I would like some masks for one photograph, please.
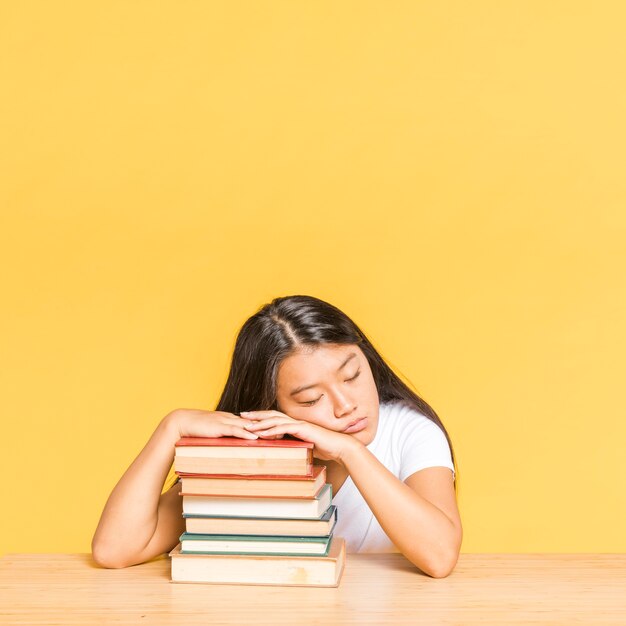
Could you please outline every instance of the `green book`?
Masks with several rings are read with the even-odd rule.
[[[185,532],[180,536],[181,554],[248,554],[294,556],[300,555],[327,556],[331,535],[322,537],[306,536],[278,536],[256,535],[225,535],[197,534]]]

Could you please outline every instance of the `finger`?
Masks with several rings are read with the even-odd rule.
[[[272,410],[264,410],[262,411],[246,411],[240,412],[241,417],[245,419],[261,420],[274,417],[288,417],[287,415],[278,411]]]
[[[290,434],[299,437],[300,424],[294,423],[287,424],[282,424],[263,430],[254,432],[261,437],[266,438],[269,436]]]
[[[244,421],[259,421],[271,418],[272,417],[276,417],[273,415],[259,415],[250,413],[250,414],[246,413],[242,413],[240,418]]]
[[[264,418],[241,420],[247,424],[274,424],[292,422],[297,421],[287,416],[277,415],[279,416],[268,416]]]
[[[255,431],[262,430],[285,423],[290,423],[285,420],[281,418],[268,418],[270,419],[250,423],[246,423],[243,427],[250,431]]]
[[[245,420],[236,416],[232,417],[225,417],[220,420],[220,424],[242,427],[250,423],[249,420]]]
[[[225,434],[229,436],[233,436],[246,439],[257,439],[258,437],[257,433],[252,433],[239,426],[229,426],[224,430],[228,430]]]

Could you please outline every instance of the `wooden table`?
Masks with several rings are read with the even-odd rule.
[[[339,625],[344,624],[558,624],[626,624],[626,555],[462,555],[454,572],[446,579],[432,579],[421,574],[402,556],[395,554],[363,555],[349,554],[343,577],[339,588],[310,588],[177,584],[169,582],[169,561],[166,557],[141,565],[119,570],[107,570],[96,567],[88,554],[10,554],[0,558],[0,624],[174,624],[183,626],[197,624]]]

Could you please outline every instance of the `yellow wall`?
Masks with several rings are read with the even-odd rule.
[[[623,59],[626,13],[621,2],[152,2],[5,2],[0,23],[0,172],[2,292],[2,502],[0,551],[86,551],[107,495],[164,414],[177,407],[213,408],[224,381],[235,334],[245,318],[274,296],[306,292],[340,306],[362,326],[386,358],[436,407],[452,435],[459,461],[465,551],[626,551],[623,448],[626,435],[624,394],[625,310],[626,94]]]

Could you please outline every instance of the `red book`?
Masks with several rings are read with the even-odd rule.
[[[297,439],[277,439],[273,440],[267,439],[246,439],[235,437],[222,437],[216,438],[194,437],[182,437],[176,442],[175,446],[200,446],[223,447],[247,447],[270,448],[308,448],[313,449],[314,443]]]
[[[211,438],[193,437],[183,437],[176,442],[174,465],[175,471],[182,473],[236,475],[312,476],[313,450],[313,443],[294,439],[265,440],[261,439],[251,440],[232,437]]]

